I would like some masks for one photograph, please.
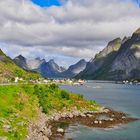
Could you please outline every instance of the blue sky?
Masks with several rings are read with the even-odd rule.
[[[54,6],[60,6],[61,4],[60,0],[32,0],[32,2],[42,7],[48,7],[56,5]],[[140,0],[132,0],[133,2],[138,3],[140,4]]]
[[[58,6],[62,5],[61,4],[59,0],[32,0],[35,4],[40,5],[42,7],[48,7],[53,5]]]

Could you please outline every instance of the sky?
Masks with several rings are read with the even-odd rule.
[[[102,50],[106,46],[108,42],[118,37],[130,36],[136,29],[140,27],[140,9],[138,3],[137,5],[138,0],[60,0],[62,1],[56,0],[0,0],[0,48],[8,55],[13,58],[20,54],[28,58],[32,58],[39,57],[44,58],[48,61],[50,59],[54,59],[60,65],[68,67],[69,65],[74,63],[83,58],[89,60],[95,56],[95,54]]]
[[[38,5],[42,7],[48,7],[56,5],[54,6],[60,6],[61,4],[62,3],[58,0],[33,0],[31,1]]]

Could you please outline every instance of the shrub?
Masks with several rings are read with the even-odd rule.
[[[84,99],[84,96],[80,94],[78,96],[79,99]]]
[[[63,90],[61,90],[61,98],[63,98],[67,100],[71,99],[70,98],[69,95],[69,93]]]
[[[22,111],[24,107],[24,103],[20,102],[20,103],[16,105],[16,108],[21,111]]]
[[[54,84],[52,84],[48,87],[52,90],[55,90],[59,88],[58,85],[57,85],[53,83]]]
[[[34,94],[39,95],[40,94],[40,90],[38,85],[35,85],[34,88]]]

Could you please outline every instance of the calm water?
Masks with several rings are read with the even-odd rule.
[[[87,99],[92,100],[96,100],[96,101],[104,106],[112,108],[119,111],[122,111],[129,114],[131,116],[140,118],[140,85],[127,85],[103,83],[97,83],[91,82],[93,83],[87,83],[86,85],[82,86],[62,86],[62,88],[77,94],[83,94]],[[89,128],[85,126],[77,125],[72,125],[67,129],[67,133],[65,138],[63,139],[71,138],[75,140],[140,140],[140,121],[136,122],[130,123],[126,125],[121,125],[116,127],[112,129],[101,129]]]

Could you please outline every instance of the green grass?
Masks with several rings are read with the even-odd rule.
[[[20,68],[13,63],[9,62],[11,63],[5,63],[0,61],[0,69],[1,67],[0,72],[0,83],[6,80],[11,80],[15,78],[16,77],[20,77],[24,79],[24,80],[37,79],[40,77],[42,77],[38,74],[30,72],[26,72],[26,71]]]
[[[0,86],[0,137],[5,136],[10,140],[10,139],[15,140],[20,140],[25,139],[25,138],[27,134],[27,130],[29,123],[27,122],[31,121],[35,121],[38,117],[38,114],[39,106],[42,107],[43,112],[47,114],[48,115],[50,115],[56,112],[61,111],[67,110],[69,111],[74,108],[76,108],[79,110],[89,110],[96,111],[101,107],[94,101],[88,101],[84,99],[82,95],[78,95],[70,93],[61,89],[56,85],[55,84],[43,85],[35,85],[29,84],[31,85],[18,85],[4,86]]]
[[[24,89],[18,86],[0,86],[0,138],[1,136],[5,136],[9,139],[14,140],[20,140],[24,139],[27,133],[28,120],[34,120],[36,117],[37,119],[37,114],[34,112],[37,112],[39,106],[38,102],[38,98],[34,95],[32,95],[25,93]],[[8,127],[10,128],[7,128]]]
[[[38,96],[40,105],[41,105],[44,113],[50,114],[55,112],[62,111],[65,107],[65,109],[70,110],[75,107],[80,110],[86,109],[87,110],[93,110],[95,111],[99,105],[94,101],[86,101],[83,97],[82,95],[78,95],[71,93],[68,92],[59,88],[57,85],[53,84],[49,85],[39,85],[34,86],[34,93],[32,94],[36,94]],[[94,104],[94,108],[93,106]]]
[[[37,79],[41,77],[39,74],[31,72],[28,72],[22,69],[15,64],[12,59],[7,56],[0,50],[0,83],[9,81],[10,79],[10,81],[13,80],[14,82],[14,78],[17,77],[24,78],[22,79],[29,81],[27,80],[33,79]]]

